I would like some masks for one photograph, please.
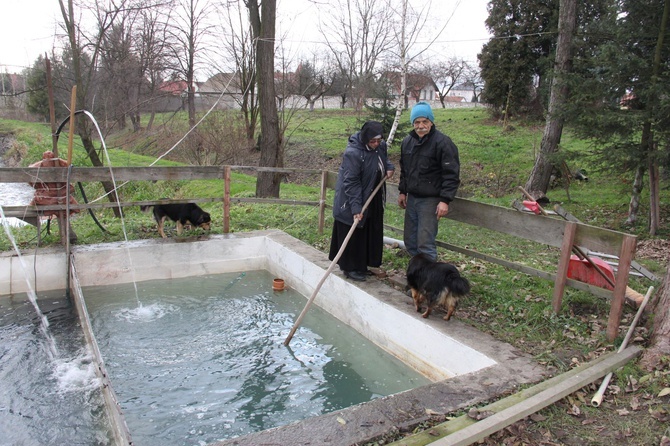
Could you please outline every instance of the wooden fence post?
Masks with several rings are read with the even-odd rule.
[[[626,234],[623,238],[620,251],[618,267],[610,310],[607,331],[607,340],[612,343],[617,336],[623,309],[623,305],[627,288],[630,267],[636,248],[636,236]]]
[[[325,219],[326,192],[327,188],[328,170],[322,170],[321,181],[320,199],[319,206],[319,212],[318,231],[320,235],[323,234]]]
[[[230,192],[231,172],[231,168],[228,164],[224,169],[224,186],[223,209],[223,232],[227,234],[230,232]]]
[[[575,222],[566,222],[559,260],[558,269],[557,269],[554,289],[552,303],[554,313],[558,314],[560,311],[564,291],[567,279],[567,273],[576,231],[577,225]]]

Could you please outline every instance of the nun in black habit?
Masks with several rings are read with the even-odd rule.
[[[383,245],[383,218],[386,193],[385,186],[379,189],[364,212],[361,209],[383,177],[390,178],[394,175],[394,165],[388,160],[387,145],[383,138],[382,124],[375,121],[368,121],[362,127],[360,131],[349,137],[338,174],[333,210],[334,221],[329,256],[330,260],[334,260],[357,217],[357,226],[337,263],[346,277],[358,281],[365,281],[368,273],[367,266],[376,267],[381,265]]]

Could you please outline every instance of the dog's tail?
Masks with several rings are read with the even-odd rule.
[[[148,210],[154,205],[141,205],[140,207],[141,211],[146,212],[150,211]]]
[[[470,285],[469,281],[465,278],[459,275],[452,275],[449,285],[450,292],[456,296],[463,296],[467,295],[470,291]]]

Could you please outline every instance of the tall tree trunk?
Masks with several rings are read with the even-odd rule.
[[[648,154],[650,189],[650,211],[649,232],[653,237],[657,233],[660,223],[660,202],[659,173],[656,144],[653,139],[653,133],[650,128],[646,140],[643,133],[643,144],[646,144],[646,149]],[[670,0],[665,0],[664,5],[664,9],[656,45],[652,67],[652,75],[649,102],[649,106],[650,120],[654,116],[657,107],[656,86],[661,68],[661,61],[662,51],[666,29],[670,12]],[[651,122],[646,122],[645,129],[648,124],[651,128]]]
[[[539,153],[530,176],[525,186],[526,190],[532,194],[536,192],[547,193],[553,168],[552,157],[557,152],[561,137],[564,123],[564,119],[560,112],[568,97],[568,87],[564,77],[571,71],[571,58],[572,40],[576,23],[576,0],[560,0],[559,13],[559,32],[552,84],[546,124]]]
[[[660,224],[660,181],[659,168],[657,163],[650,159],[649,171],[650,197],[649,235],[654,236],[656,235]]]
[[[73,0],[67,0],[67,8],[62,0],[58,0],[67,32],[72,54],[72,60],[75,83],[77,87],[76,96],[76,109],[86,109],[88,84],[85,80],[83,72],[84,68],[82,65],[81,49],[78,42],[77,25],[74,21],[75,19],[74,4]],[[87,121],[78,122],[76,114],[73,121],[69,124],[77,129],[76,130],[81,139],[82,143],[93,166],[97,167],[104,166],[96,151],[91,136],[91,127]],[[112,183],[108,182],[102,182],[103,187],[108,196],[109,202],[117,202],[118,200]],[[120,207],[113,207],[114,214],[117,218],[121,216]],[[91,80],[90,75],[87,80]]]
[[[641,193],[643,189],[643,184],[645,169],[641,164],[637,169],[633,185],[632,193],[631,198],[629,205],[628,217],[625,224],[630,225],[634,225],[636,222],[640,204]]]
[[[274,51],[276,8],[276,0],[262,0],[260,12],[257,0],[248,0],[247,6],[250,12],[250,19],[256,44],[256,61],[261,123],[260,147],[261,153],[259,167],[283,167],[283,152],[280,135],[278,114],[275,96],[274,73]],[[256,197],[278,197],[282,175],[274,172],[259,172],[256,185]]]
[[[401,50],[401,70],[400,95],[398,98],[396,106],[395,117],[390,131],[388,137],[387,142],[389,146],[393,143],[403,108],[406,87],[407,71],[406,45],[405,38],[405,28],[407,12],[407,0],[403,1],[403,8],[401,22],[401,40],[400,44]]]
[[[650,347],[646,349],[641,359],[641,365],[648,370],[653,370],[658,368],[668,366],[661,363],[663,357],[670,357],[670,266],[669,264],[664,280],[659,289],[657,299],[653,305],[650,305],[649,312],[654,315],[652,333],[650,343]]]

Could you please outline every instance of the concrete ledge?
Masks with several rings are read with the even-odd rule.
[[[214,444],[221,445],[312,445],[316,444],[349,445],[379,437],[393,428],[416,425],[430,417],[429,413],[448,413],[474,405],[513,391],[520,385],[540,381],[548,375],[545,370],[521,352],[459,321],[457,316],[448,322],[439,317],[421,318],[407,295],[374,278],[361,283],[348,281],[337,270],[326,279],[315,303],[355,329],[379,346],[432,379],[432,384],[299,422]],[[325,254],[281,231],[258,232],[188,238],[156,239],[73,247],[73,255],[81,286],[98,285],[259,269],[266,269],[306,296],[310,296],[330,264]],[[37,265],[37,289],[64,289],[66,263],[64,249],[42,250],[25,256],[22,262],[30,264],[28,279],[32,281],[32,266]],[[6,254],[0,256],[0,293],[17,292],[25,285],[25,275],[16,255]]]

